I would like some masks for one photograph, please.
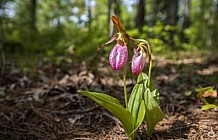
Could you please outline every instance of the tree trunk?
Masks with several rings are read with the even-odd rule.
[[[207,20],[208,27],[208,31],[207,35],[206,44],[208,47],[213,47],[215,44],[217,38],[216,34],[217,30],[216,29],[215,31],[217,22],[215,22],[216,20],[216,13],[217,15],[215,1],[210,1],[209,6],[210,6],[208,10],[209,12],[209,16]]]
[[[189,27],[190,23],[190,14],[191,10],[190,12],[191,8],[191,0],[185,0],[185,3],[184,16],[183,29],[185,29]]]
[[[145,0],[139,0],[138,5],[138,7],[136,19],[136,26],[140,31],[143,26],[145,22],[144,20],[145,14]]]
[[[120,1],[118,0],[108,0],[108,18],[109,32],[109,37],[111,37],[114,33],[115,32],[113,23],[111,19],[111,16],[114,15],[118,16],[119,18],[120,14]]]
[[[218,48],[218,38],[217,40],[218,32],[218,23],[217,22],[215,22],[215,25],[214,24],[215,29],[214,32],[215,30],[214,38],[217,38],[213,40],[215,40],[215,44],[217,44],[216,47]],[[218,1],[216,4],[216,9],[215,14],[216,12],[215,19],[215,20],[216,21],[218,21]]]
[[[152,17],[151,22],[152,26],[154,26],[157,20],[158,8],[157,0],[153,0],[152,3]]]
[[[4,66],[5,62],[4,59],[3,44],[3,37],[2,32],[3,34],[2,29],[3,29],[2,26],[2,18],[0,18],[0,73],[0,77],[3,77],[1,75],[3,75],[4,70]],[[1,8],[1,4],[0,6]]]
[[[177,17],[178,9],[178,0],[166,0],[166,12],[167,16],[165,22],[166,25],[171,25],[173,26],[177,24],[178,16]]]
[[[88,27],[89,31],[91,31],[92,17],[91,5],[91,1],[93,0],[88,0],[87,2],[88,16]]]
[[[31,0],[31,27],[34,32],[36,29],[36,0]]]

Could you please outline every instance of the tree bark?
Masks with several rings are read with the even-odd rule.
[[[0,64],[1,62],[0,68],[0,77],[3,77],[1,75],[3,75],[4,70],[4,66],[5,62],[4,59],[3,44],[3,37],[2,32],[3,34],[2,29],[3,29],[2,26],[2,18],[0,18]],[[2,6],[1,4],[0,7]]]
[[[141,29],[145,23],[144,16],[145,18],[145,0],[139,0],[138,5],[138,7],[136,19],[136,26],[140,31]]]
[[[190,23],[190,19],[191,5],[191,0],[185,0],[185,3],[184,16],[183,29],[185,29],[189,27]]]
[[[218,44],[218,38],[217,40],[218,32],[218,23],[217,22],[215,22],[215,25],[214,24],[215,28],[214,32],[215,30],[214,38],[217,38],[215,40],[215,44]],[[218,1],[216,4],[216,9],[215,14],[216,12],[215,19],[215,20],[216,21],[218,21]],[[218,48],[218,45],[215,46]]]
[[[158,7],[157,0],[153,0],[152,3],[152,17],[151,22],[152,26],[155,25],[156,21],[157,21]]]
[[[36,9],[37,3],[36,5],[36,0],[31,0],[31,26],[32,30],[36,30]]]
[[[177,14],[178,12],[178,0],[166,0],[166,12],[167,16],[165,22],[166,25],[171,25],[173,26],[177,24],[178,18]]]
[[[217,13],[215,9],[216,9],[216,6],[214,1],[210,1],[209,6],[210,6],[209,9],[209,16],[207,20],[208,27],[208,31],[207,35],[206,44],[208,47],[213,47],[215,44],[217,38],[216,34],[217,30],[215,30],[216,28],[216,24],[218,24],[214,21],[216,21],[216,15]]]
[[[88,27],[89,31],[91,31],[92,17],[91,5],[91,1],[93,0],[88,0],[87,2],[88,16],[89,21],[88,22]]]

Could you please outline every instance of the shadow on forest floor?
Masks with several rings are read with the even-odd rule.
[[[117,98],[123,103],[123,99],[121,73],[117,72],[113,72],[105,61],[88,60],[80,63],[56,65],[49,63],[41,64],[37,69],[37,75],[30,77],[24,75],[15,70],[17,67],[9,67],[0,84],[0,139],[92,139],[127,139],[121,125],[117,119],[112,116],[105,110],[97,105],[87,98],[78,94],[76,91],[79,89],[85,89],[93,91],[100,91],[108,93]],[[203,111],[199,110],[202,104],[194,94],[189,97],[184,96],[184,92],[188,90],[194,91],[197,86],[213,86],[218,87],[218,59],[193,59],[193,58],[175,61],[157,58],[154,62],[153,76],[161,95],[161,107],[166,117],[156,126],[154,134],[152,135],[153,139],[214,139],[218,138],[218,116],[217,109]],[[142,125],[138,134],[138,139],[147,139],[145,130],[146,124]],[[130,92],[135,81],[128,77],[127,82],[127,90]],[[87,64],[92,64],[92,67],[88,67]]]

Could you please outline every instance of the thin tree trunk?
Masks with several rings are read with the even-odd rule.
[[[91,1],[93,0],[88,0],[87,2],[88,16],[89,21],[88,22],[88,27],[89,31],[91,31],[92,17],[91,5]]]
[[[152,15],[151,24],[154,26],[157,20],[158,7],[157,0],[153,0],[152,3]]]
[[[36,30],[36,7],[37,3],[36,5],[36,0],[31,0],[31,26],[32,30]]]
[[[216,31],[214,30],[215,28],[215,23],[216,25],[215,21],[216,15],[215,10],[216,12],[215,8],[216,9],[215,5],[216,6],[214,1],[211,1],[209,9],[209,17],[207,21],[208,27],[208,31],[207,35],[206,44],[208,47],[213,47],[214,43],[215,45],[215,40],[217,39],[214,39],[218,37],[216,36],[215,38]]]
[[[188,43],[189,42],[189,38],[186,37],[184,30],[188,28],[190,25],[190,20],[191,6],[191,0],[186,0],[184,1],[185,5],[184,10],[184,16],[183,14],[184,18],[184,21],[182,26],[183,30],[183,32],[181,32],[181,38],[183,42]]]
[[[138,7],[136,19],[136,26],[140,31],[143,26],[145,22],[144,20],[145,14],[145,0],[139,0],[138,5]]]
[[[5,62],[4,59],[3,44],[3,37],[2,32],[3,34],[2,29],[3,31],[2,24],[2,18],[0,18],[0,64],[1,62],[0,67],[0,75],[2,75],[3,75],[4,71],[4,66]],[[0,6],[1,8],[1,4]],[[3,76],[0,76],[1,77]]]
[[[218,47],[218,38],[217,40],[218,32],[218,23],[217,22],[215,22],[215,25],[214,24],[215,30],[214,29],[215,32],[214,36],[215,44],[217,44],[216,47]],[[216,9],[215,14],[216,12],[215,19],[215,20],[216,21],[218,21],[218,1],[216,4]]]
[[[185,29],[189,27],[190,23],[190,19],[191,5],[191,0],[185,0],[185,3],[184,16],[183,29]]]
[[[166,14],[165,25],[175,26],[177,24],[178,18],[178,14],[177,16],[178,10],[178,0],[166,0],[165,6]],[[174,45],[174,41],[173,39],[175,32],[175,30],[168,30],[168,32],[170,39],[169,38],[168,42],[170,45]]]
[[[167,14],[166,21],[165,20],[166,25],[175,25],[177,24],[178,16],[177,17],[178,9],[178,0],[166,0],[166,10]]]

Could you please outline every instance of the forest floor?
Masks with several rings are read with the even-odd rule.
[[[68,61],[63,61],[60,65],[56,65],[50,62],[44,61],[37,65],[36,75],[32,76],[27,76],[21,73],[17,67],[17,64],[7,62],[4,73],[1,77],[0,90],[0,140],[31,139],[56,139],[60,140],[65,139],[77,139],[113,140],[118,139],[122,140],[127,138],[120,122],[107,111],[93,102],[89,99],[77,93],[77,90],[82,89],[107,93],[119,99],[123,105],[122,71],[112,71],[106,59],[98,58],[98,60],[92,59],[79,63],[75,63]],[[200,86],[213,86],[218,89],[218,58],[194,58],[190,57],[185,59],[172,60],[154,57],[154,65],[152,77],[160,93],[160,105],[165,115],[164,119],[158,123],[152,136],[150,139],[160,140],[165,139],[183,139],[218,140],[218,109],[211,109],[204,111],[201,110],[202,102],[196,98],[196,92],[190,96],[183,95],[187,91],[193,91]],[[137,139],[142,140],[148,139],[146,135],[146,124],[142,124],[137,135]],[[127,89],[129,94],[135,82],[130,75],[127,81]]]

